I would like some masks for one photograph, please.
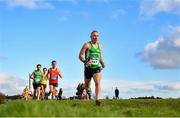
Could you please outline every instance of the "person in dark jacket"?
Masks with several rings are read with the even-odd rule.
[[[61,87],[58,94],[58,99],[61,100],[62,100],[62,95],[63,91]]]
[[[115,99],[119,99],[119,91],[117,87],[116,86],[115,93]]]

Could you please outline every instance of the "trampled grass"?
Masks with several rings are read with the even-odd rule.
[[[90,101],[70,100],[65,100],[59,101],[55,100],[37,101],[33,100],[29,101],[17,100],[13,101],[9,101],[8,103],[0,105],[0,116],[25,116],[29,117],[29,116],[33,117],[34,116],[38,117],[40,116],[44,117],[48,116],[53,117],[58,117],[62,116],[71,117],[69,116],[76,117],[84,117],[84,116],[88,117],[99,116],[99,117],[103,116],[109,116],[114,117],[119,116],[132,116],[136,117],[141,116],[141,117],[156,116],[156,117],[165,116],[169,117],[172,116],[180,116],[180,99],[133,99],[129,100],[102,100],[102,105],[100,106],[95,106],[95,105],[94,101]]]

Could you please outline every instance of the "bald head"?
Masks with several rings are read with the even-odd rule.
[[[94,30],[94,31],[91,32],[91,36],[89,37],[91,37],[91,41],[94,43],[97,43],[99,38],[99,33],[98,32]]]

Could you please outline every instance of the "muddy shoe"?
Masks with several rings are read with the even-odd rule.
[[[96,100],[96,105],[99,106],[101,105],[101,102],[98,100]]]

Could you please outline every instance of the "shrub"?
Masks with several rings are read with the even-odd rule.
[[[6,96],[2,93],[0,91],[0,104],[4,103],[6,99]]]

